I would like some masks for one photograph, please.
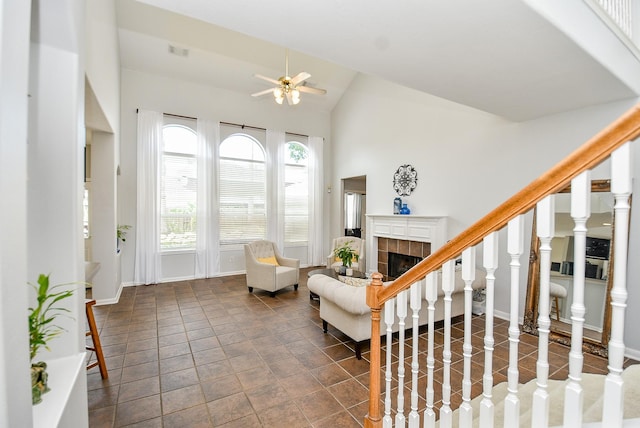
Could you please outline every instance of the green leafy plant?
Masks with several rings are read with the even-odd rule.
[[[342,261],[343,265],[349,268],[352,264],[352,261],[358,261],[360,255],[353,249],[352,249],[350,245],[354,241],[347,241],[341,246],[335,249],[334,250],[334,256],[338,258]]]
[[[48,342],[59,335],[65,330],[61,327],[55,324],[56,317],[70,311],[68,309],[61,307],[55,305],[62,300],[72,296],[74,290],[53,291],[68,284],[62,284],[50,287],[49,279],[48,275],[40,274],[38,280],[38,285],[29,283],[37,293],[37,306],[29,308],[30,359],[33,360],[42,346],[49,351]]]
[[[117,228],[117,239],[125,243],[126,239],[127,230],[131,229],[131,225],[118,225]]]

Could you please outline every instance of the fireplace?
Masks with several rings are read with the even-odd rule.
[[[423,258],[414,256],[389,252],[388,255],[388,275],[389,279],[396,279],[420,262]]]
[[[427,242],[423,242],[407,240],[383,238],[379,237],[377,240],[377,245],[378,249],[377,254],[378,264],[377,269],[383,276],[385,281],[395,279],[408,270],[431,253],[431,244]],[[401,263],[400,268],[401,272],[394,272],[391,264]]]

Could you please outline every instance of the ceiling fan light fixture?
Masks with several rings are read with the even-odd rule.
[[[300,102],[300,93],[297,89],[293,89],[291,92],[292,98],[292,102],[295,106],[296,105]]]

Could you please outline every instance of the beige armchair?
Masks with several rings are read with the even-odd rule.
[[[333,241],[330,254],[327,257],[327,268],[334,268],[342,265],[342,261],[334,256],[334,250],[348,242],[350,247],[355,250],[359,256],[358,261],[352,261],[352,268],[359,271],[364,272],[366,268],[365,257],[365,240],[354,236],[337,237]]]
[[[245,254],[246,276],[246,280],[249,292],[253,292],[254,287],[270,292],[271,297],[275,297],[275,292],[283,288],[293,285],[295,290],[298,290],[299,276],[299,270],[300,260],[282,257],[273,241],[259,240],[244,245]]]

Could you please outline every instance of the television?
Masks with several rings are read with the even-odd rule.
[[[610,239],[586,237],[586,257],[596,259],[608,260],[610,251]]]

